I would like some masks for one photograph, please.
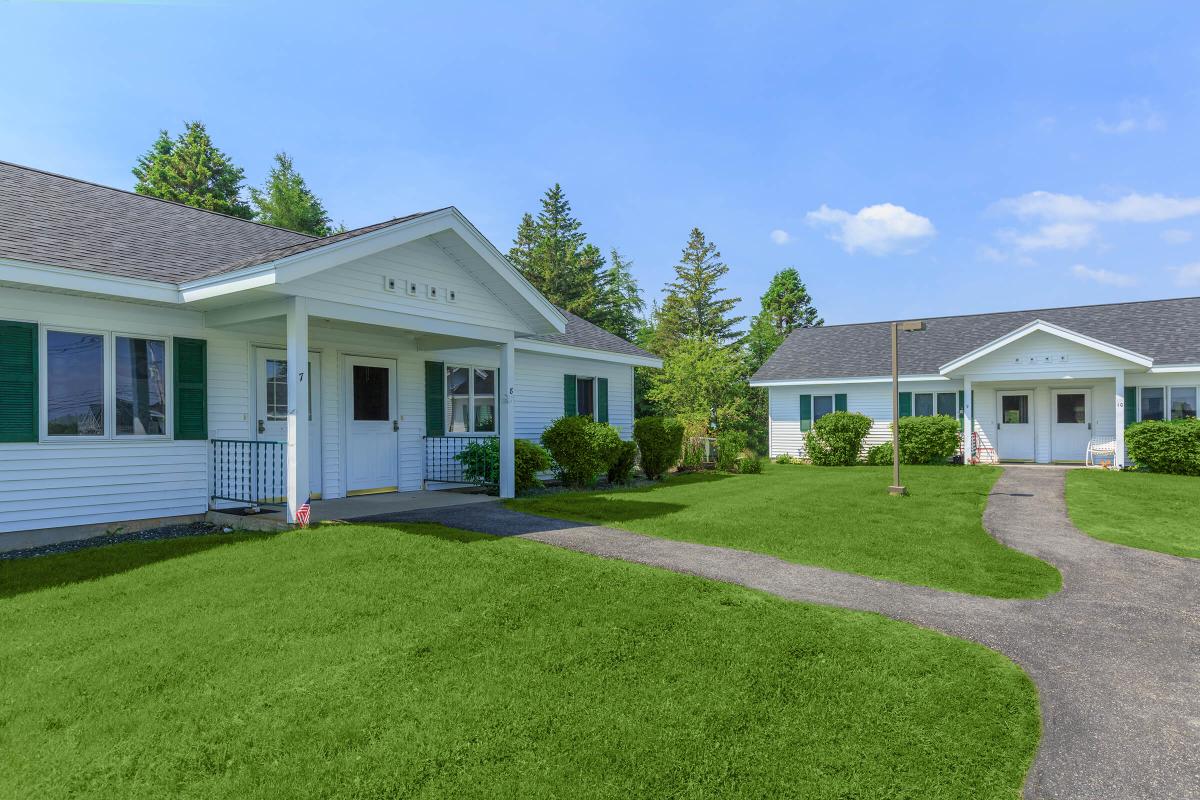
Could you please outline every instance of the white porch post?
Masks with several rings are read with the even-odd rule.
[[[1123,369],[1115,372],[1115,447],[1113,459],[1113,465],[1115,469],[1122,469],[1125,464],[1125,447],[1124,436],[1125,418],[1124,399],[1125,389],[1125,377]]]
[[[970,376],[964,376],[964,420],[963,424],[964,458],[964,463],[969,464],[974,456],[974,425],[972,391],[972,386]]]
[[[287,378],[288,396],[287,433],[287,519],[290,524],[295,522],[297,509],[308,499],[309,482],[308,450],[309,446],[308,323],[306,298],[296,297],[289,301],[286,317]]]
[[[511,498],[515,496],[515,442],[514,438],[515,416],[514,412],[515,400],[515,352],[514,343],[510,341],[501,345],[499,371],[498,412],[498,432],[500,444],[499,491],[500,498]]]

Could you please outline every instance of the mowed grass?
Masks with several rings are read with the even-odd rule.
[[[1200,558],[1200,478],[1195,477],[1137,472],[1115,472],[1096,470],[1073,470],[1066,475],[1066,495],[1068,511],[1075,526],[1094,537],[1119,544],[1181,556]]]
[[[999,544],[981,525],[988,494],[1001,471],[995,468],[904,467],[902,480],[911,493],[907,497],[888,496],[891,468],[861,466],[838,468],[769,464],[761,475],[690,474],[669,478],[663,485],[633,490],[556,494],[511,501],[512,508],[542,515],[614,526],[655,536],[766,553],[785,560],[942,589],[1005,598],[1037,598],[1059,590],[1062,577],[1052,565]]]
[[[980,646],[873,615],[791,603],[745,589],[513,539],[499,539],[430,526],[343,526],[299,532],[127,544],[28,561],[0,562],[0,684],[0,796],[7,798],[300,798],[695,797],[1016,798],[1040,734],[1035,689],[1014,663]]]

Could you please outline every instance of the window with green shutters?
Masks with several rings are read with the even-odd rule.
[[[900,418],[913,416],[913,397],[911,392],[900,392],[898,398],[899,414]]]
[[[604,378],[597,378],[597,384],[596,421],[605,423],[609,422],[608,399],[608,379]]]
[[[182,338],[174,338],[174,431],[176,440],[204,440],[208,438],[207,419],[207,342],[203,340]]]
[[[572,374],[564,374],[564,416],[575,416],[577,413],[577,393],[576,376]]]
[[[29,442],[38,440],[38,405],[38,329],[36,324],[27,322],[0,321],[0,442]]]
[[[1126,386],[1124,390],[1124,422],[1126,427],[1133,424],[1137,421],[1138,409],[1138,402],[1137,387],[1130,387]]]
[[[834,411],[846,412],[848,409],[848,398],[847,394],[842,393],[834,395]]]

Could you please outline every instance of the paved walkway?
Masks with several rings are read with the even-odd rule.
[[[1063,493],[1065,469],[1008,467],[996,484],[984,516],[985,527],[1005,544],[1053,563],[1063,573],[1064,590],[1046,600],[1018,601],[985,598],[905,585],[790,563],[761,554],[650,537],[619,530],[521,514],[492,503],[387,516],[394,520],[426,520],[488,533],[514,535],[596,555],[641,563],[763,590],[785,598],[877,612],[981,643],[1009,656],[1026,670],[1039,688],[1044,731],[1036,761],[1026,781],[1027,798],[1130,800],[1183,800],[1200,797],[1200,562],[1106,543],[1077,532],[1067,517]]]

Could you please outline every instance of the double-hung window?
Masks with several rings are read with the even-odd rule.
[[[812,399],[813,409],[813,421],[819,420],[822,417],[834,411],[834,395],[814,395]]]
[[[576,377],[576,403],[577,415],[585,416],[595,420],[595,404],[596,382],[594,377]]]
[[[1139,418],[1144,421],[1151,420],[1165,420],[1165,389],[1160,387],[1144,387],[1140,389]]]
[[[446,432],[451,433],[494,433],[496,429],[496,408],[495,401],[496,371],[492,369],[466,366],[447,366],[445,370],[447,411]]]
[[[102,332],[47,328],[44,333],[44,435],[49,438],[97,439],[115,437],[164,437],[168,435],[167,339],[163,338],[140,337]]]
[[[913,396],[913,416],[928,416],[941,415],[957,417],[957,392],[915,392]]]
[[[1195,418],[1197,414],[1197,387],[1170,387],[1170,418],[1174,420]]]

